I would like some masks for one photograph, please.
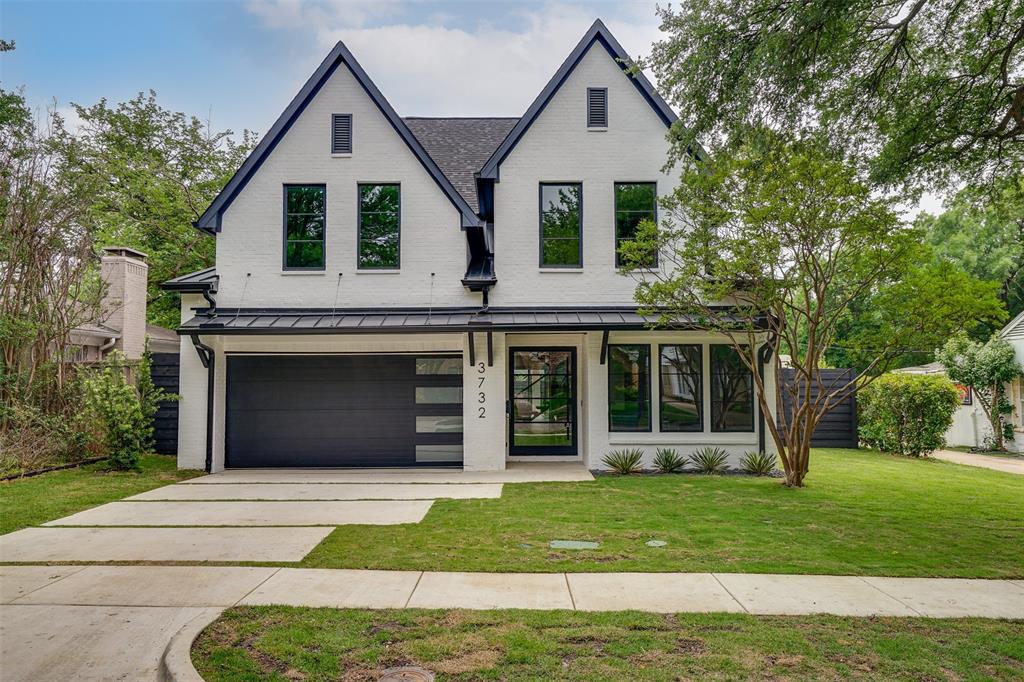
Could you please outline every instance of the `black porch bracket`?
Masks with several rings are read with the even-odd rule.
[[[600,365],[606,365],[610,330],[605,329],[602,333],[602,338],[600,358]]]
[[[488,331],[486,336],[487,342],[487,363],[488,367],[493,367],[493,336],[492,332]]]
[[[469,346],[468,348],[469,352],[468,361],[469,366],[475,366],[475,345],[474,334],[471,330],[468,334],[468,342]]]

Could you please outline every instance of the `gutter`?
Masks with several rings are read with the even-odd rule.
[[[212,433],[215,371],[215,352],[213,348],[200,341],[198,333],[190,336],[202,364],[207,370],[207,404],[206,427],[205,470],[208,474],[212,472],[212,457],[213,437]]]

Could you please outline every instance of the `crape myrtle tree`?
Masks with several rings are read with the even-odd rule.
[[[936,357],[945,367],[948,378],[969,387],[977,398],[991,426],[992,434],[985,446],[998,452],[1004,449],[1005,439],[1013,437],[1012,426],[1006,419],[1014,411],[1005,393],[1005,384],[1024,374],[1024,369],[1016,359],[1012,345],[1000,336],[992,336],[985,344],[972,340],[960,333],[952,338],[936,352]]]
[[[943,307],[949,313],[941,318],[903,314],[886,315],[887,333],[873,338],[872,357],[855,379],[837,384],[824,383],[818,370],[835,339],[838,325],[850,316],[852,303],[870,295],[897,306],[902,297],[882,295],[895,286],[911,296],[905,276],[921,256],[921,234],[901,222],[888,200],[876,196],[839,151],[819,136],[804,140],[753,130],[745,143],[683,169],[678,189],[662,203],[669,217],[659,225],[649,221],[639,225],[636,240],[624,242],[619,251],[638,283],[635,295],[642,311],[666,325],[687,317],[700,327],[723,333],[752,374],[761,414],[771,414],[784,390],[793,406],[791,418],[764,422],[782,462],[788,486],[801,487],[808,470],[811,437],[820,419],[858,383],[868,382],[893,357],[901,353],[906,340],[927,331],[951,333],[974,320],[976,308]],[[779,377],[780,352],[790,354],[797,380],[771,390],[760,367],[769,357]],[[651,268],[651,253],[656,250],[660,255],[657,265]]]

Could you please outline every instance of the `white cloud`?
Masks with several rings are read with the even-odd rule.
[[[468,21],[454,22],[450,16],[423,12],[424,6],[397,3],[305,2],[298,0],[257,0],[248,8],[269,27],[310,34],[310,64],[316,63],[339,40],[343,40],[400,115],[521,115],[596,17],[595,12],[578,5],[551,3],[540,9],[526,6],[512,10],[513,16],[499,25],[482,19],[471,29],[464,28]],[[625,49],[633,56],[649,53],[651,43],[660,37],[653,4],[633,6],[622,17],[602,17]],[[474,5],[466,4],[466,11],[472,11]],[[522,29],[505,28],[511,23]]]

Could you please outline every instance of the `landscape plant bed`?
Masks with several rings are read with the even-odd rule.
[[[705,572],[739,572],[942,577],[1022,578],[1024,567],[1024,477],[989,470],[853,450],[815,450],[806,489],[788,489],[777,479],[748,476],[602,476],[590,482],[506,484],[499,499],[437,500],[421,523],[392,526],[339,526],[299,564],[303,567],[511,572]],[[597,550],[552,550],[549,541],[581,538],[601,543]],[[643,544],[652,538],[667,542],[663,548]]]
[[[0,482],[0,534],[43,523],[102,504],[204,474],[200,471],[177,469],[175,456],[147,455],[140,458],[140,471],[111,471],[103,461],[35,476]]]
[[[1024,677],[1024,622],[965,619],[951,620],[907,618],[777,617],[717,614],[584,613],[567,611],[353,610],[282,607],[232,607],[202,633],[192,648],[192,661],[207,682],[239,682],[244,680],[375,681],[386,668],[415,665],[433,671],[439,680],[638,680],[735,679],[1009,680]]]
[[[81,467],[90,464],[101,462],[107,459],[106,457],[95,457],[78,461],[60,464],[30,471],[24,471],[0,476],[0,482],[24,478],[28,478],[51,472]]]

